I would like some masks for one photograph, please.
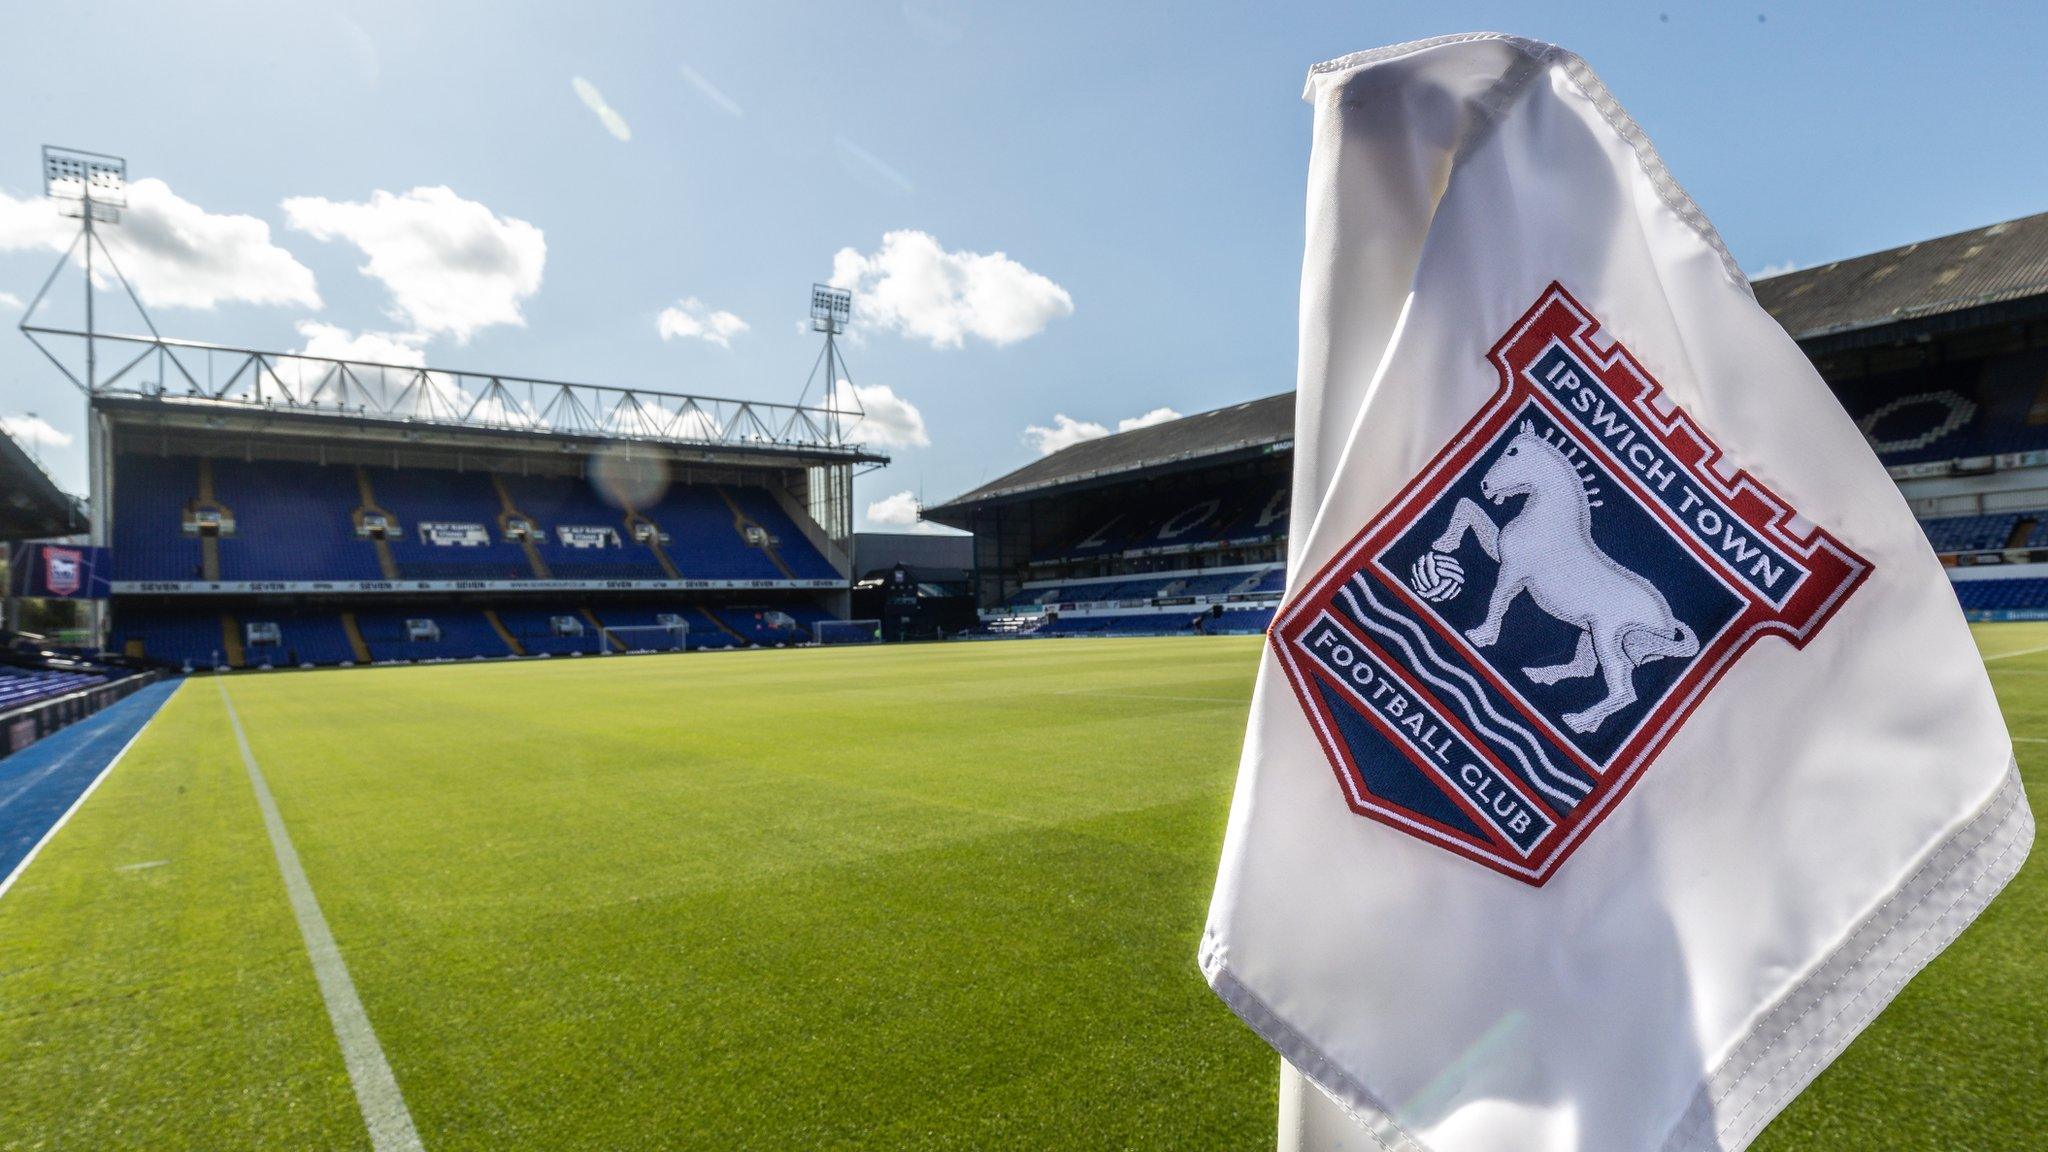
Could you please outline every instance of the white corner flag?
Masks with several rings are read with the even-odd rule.
[[[1997,703],[1950,586],[1897,488],[1797,346],[1759,305],[1713,229],[1585,62],[1555,46],[1470,34],[1368,52],[1315,68],[1306,93],[1315,110],[1304,273],[1289,591],[1265,650],[1200,965],[1218,995],[1347,1115],[1344,1147],[1439,1152],[1731,1152],[1744,1147],[2008,881],[2031,845],[2032,824]],[[1337,1147],[1310,1124],[1282,1144]]]

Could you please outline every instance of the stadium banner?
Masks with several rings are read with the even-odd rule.
[[[107,549],[103,547],[42,542],[31,542],[16,546],[10,558],[12,594],[20,598],[51,599],[102,599],[109,595]]]
[[[480,523],[456,522],[422,522],[417,525],[421,543],[437,546],[469,547],[486,546],[490,541],[486,526]]]
[[[575,525],[557,525],[556,530],[559,543],[565,547],[585,549],[615,547],[619,546],[620,538],[617,530],[607,526]]]
[[[1888,467],[1888,473],[1894,480],[1904,480],[1948,475],[1954,471],[1954,462],[1949,460],[1898,465]]]
[[[667,579],[526,579],[518,580],[387,580],[325,581],[114,581],[108,586],[112,593],[182,595],[265,593],[359,593],[376,594],[422,592],[521,592],[679,590],[787,590],[844,589],[850,586],[846,579],[745,579],[741,580]]]
[[[1200,963],[1215,992],[1284,1056],[1282,1150],[1733,1152],[1743,1148],[2014,875],[2033,828],[1999,707],[1948,580],[1896,485],[1806,357],[1756,300],[1717,234],[1584,61],[1553,46],[1485,33],[1400,45],[1316,67],[1306,88],[1315,116],[1304,271],[1289,586],[1268,632]]]

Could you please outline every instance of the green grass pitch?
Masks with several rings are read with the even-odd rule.
[[[1226,816],[1258,640],[1185,638],[747,653],[236,676],[225,679],[429,1152],[463,1149],[1270,1149],[1276,1061],[1206,990],[1192,961]],[[0,904],[0,1149],[361,1149],[369,1144],[220,699],[220,681],[190,680]],[[2038,852],[2010,888],[1763,1137],[1761,1149],[2023,1149],[2048,1143],[2048,862]],[[2048,624],[1981,629],[2000,690],[2034,796],[2048,795]]]

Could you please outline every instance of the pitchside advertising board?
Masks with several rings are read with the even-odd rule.
[[[106,598],[109,588],[107,580],[107,550],[100,547],[33,542],[17,546],[10,555],[11,594],[23,598],[88,599]]]
[[[1490,351],[1501,385],[1493,398],[1280,614],[1270,638],[1354,811],[1535,886],[1543,884],[1625,796],[1714,683],[1753,644],[1771,635],[1803,647],[1862,581],[1870,565],[1747,474],[1727,469],[1718,449],[1619,343],[1603,341],[1598,321],[1555,283]]]

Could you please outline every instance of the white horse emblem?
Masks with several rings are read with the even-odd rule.
[[[1498,527],[1480,506],[1468,498],[1459,499],[1446,529],[1431,545],[1436,552],[1452,553],[1469,531],[1500,568],[1484,621],[1464,634],[1476,647],[1488,648],[1498,641],[1505,615],[1517,595],[1526,592],[1541,611],[1580,630],[1574,657],[1564,664],[1522,668],[1529,680],[1546,685],[1599,672],[1605,683],[1606,696],[1584,710],[1565,714],[1563,720],[1574,732],[1591,733],[1608,717],[1635,702],[1634,669],[1655,659],[1688,659],[1700,650],[1694,631],[1675,617],[1662,593],[1641,575],[1623,566],[1599,548],[1591,534],[1592,501],[1579,471],[1568,456],[1524,421],[1514,439],[1481,479],[1481,494],[1495,506],[1516,495],[1528,496],[1517,515]]]

